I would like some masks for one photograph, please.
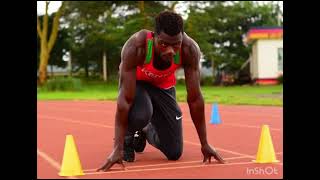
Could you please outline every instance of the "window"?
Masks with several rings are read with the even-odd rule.
[[[283,48],[278,48],[278,71],[283,71]]]

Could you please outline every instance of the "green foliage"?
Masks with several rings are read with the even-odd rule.
[[[234,72],[238,70],[244,62],[248,59],[251,48],[250,46],[246,47],[243,42],[243,37],[252,26],[277,26],[277,21],[275,13],[276,6],[270,2],[264,5],[258,5],[257,2],[247,1],[227,2],[215,1],[205,8],[201,8],[194,4],[190,9],[189,17],[186,22],[186,31],[199,45],[207,61],[212,61],[213,58],[216,67],[223,63],[227,64],[227,71]]]
[[[277,80],[278,84],[283,84],[283,75],[282,75],[278,77]]]
[[[202,77],[200,83],[201,86],[212,86],[214,81],[214,78],[211,76],[205,76],[207,77]]]
[[[177,83],[175,84],[181,85],[185,85],[185,79],[177,79]]]
[[[108,78],[108,83],[114,84],[118,84],[119,80],[119,78],[118,74],[112,73],[114,74],[111,74]]]
[[[79,64],[80,68],[84,68],[87,76],[88,74],[90,64],[96,64],[94,71],[100,73],[102,72],[102,58],[103,52],[106,52],[107,59],[108,75],[116,74],[120,61],[121,50],[127,39],[136,32],[144,28],[152,30],[153,24],[153,19],[157,14],[159,12],[165,9],[165,6],[156,1],[144,2],[144,10],[142,13],[139,9],[141,5],[139,2],[129,1],[112,1],[108,2],[94,1],[87,2],[69,1],[66,5],[66,12],[64,17],[69,26],[70,32],[69,31],[72,52],[72,57],[73,63]],[[127,11],[132,11],[132,13],[126,14]]]
[[[53,49],[48,63],[60,66],[65,66],[66,62],[62,61],[62,57],[66,51],[71,50],[74,72],[84,68],[87,76],[89,71],[93,71],[97,74],[102,74],[102,62],[103,52],[105,52],[107,57],[108,77],[117,74],[121,58],[120,57],[122,47],[128,38],[136,32],[142,29],[146,29],[153,30],[154,24],[154,18],[159,12],[170,8],[170,2],[150,1],[144,1],[143,3],[135,1],[66,1],[65,11],[62,18],[56,44]],[[200,48],[208,62],[214,61],[215,68],[224,63],[228,64],[226,68],[229,71],[236,71],[249,56],[251,50],[250,46],[244,46],[242,39],[251,26],[272,26],[277,25],[277,14],[279,10],[278,6],[271,2],[266,2],[263,6],[254,1],[237,1],[233,2],[227,1],[189,1],[184,3],[191,5],[186,11],[188,14],[188,18],[185,22],[185,32],[199,44]],[[49,35],[51,28],[51,20],[49,20]],[[209,6],[202,6],[205,4],[209,4]],[[90,70],[90,66],[95,69]],[[49,19],[53,17],[49,15]]]
[[[77,78],[73,78],[67,77],[68,78],[61,77],[57,77],[55,78],[49,79],[46,84],[42,87],[41,88],[42,90],[47,91],[81,91],[82,89],[82,84],[81,80]]]

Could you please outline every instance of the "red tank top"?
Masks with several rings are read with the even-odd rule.
[[[178,51],[174,57],[170,67],[164,70],[159,70],[153,67],[154,55],[153,37],[152,32],[148,32],[147,34],[146,43],[146,58],[144,63],[142,66],[138,66],[136,72],[136,79],[139,80],[146,81],[152,84],[153,85],[163,89],[168,89],[176,85],[175,71],[181,66],[181,50]]]

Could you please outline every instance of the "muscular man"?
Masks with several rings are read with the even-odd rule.
[[[220,163],[224,163],[224,161],[214,148],[209,145],[207,140],[204,107],[204,102],[200,88],[200,73],[199,69],[200,51],[199,47],[196,42],[187,35],[183,30],[183,20],[180,15],[169,11],[163,11],[155,19],[155,32],[143,29],[131,36],[122,48],[121,57],[119,87],[119,95],[117,101],[117,107],[115,121],[115,126],[114,149],[103,166],[99,170],[107,171],[116,163],[123,165],[122,160],[129,162],[133,162],[135,158],[135,152],[142,152],[146,145],[146,141],[153,146],[158,149],[166,156],[168,160],[178,160],[183,152],[182,121],[182,113],[176,100],[175,87],[176,82],[175,75],[175,71],[180,67],[184,68],[187,93],[187,100],[192,120],[196,128],[201,144],[201,151],[204,157],[203,162],[210,161],[212,156]]]

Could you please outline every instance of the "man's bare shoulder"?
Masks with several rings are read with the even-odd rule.
[[[129,62],[127,61],[129,64],[142,64],[144,60],[145,54],[145,50],[146,44],[145,46],[145,41],[147,34],[148,30],[143,29],[133,34],[127,41],[123,47],[121,54],[122,63],[123,62],[127,60],[125,59],[131,59]]]
[[[183,37],[182,46],[182,54],[184,61],[188,61],[185,63],[191,63],[190,61],[193,59],[198,60],[199,57],[200,59],[200,49],[198,45],[195,40],[194,40],[185,33],[184,33]]]
[[[144,29],[143,29],[139,31],[134,34],[133,34],[131,38],[133,38],[134,43],[137,48],[141,47],[145,47],[146,39],[148,30]]]
[[[189,36],[188,36],[185,32],[183,36],[182,47],[183,49],[187,50],[192,47],[196,47],[198,49],[199,47],[196,41],[194,40]]]

